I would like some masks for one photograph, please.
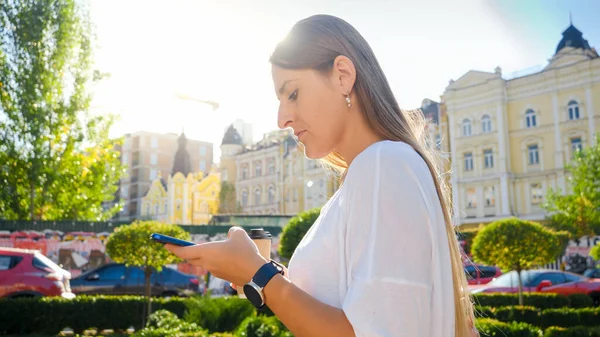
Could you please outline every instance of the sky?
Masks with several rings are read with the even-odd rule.
[[[115,137],[134,131],[179,132],[183,129],[188,137],[214,143],[216,162],[220,153],[219,148],[225,128],[236,119],[240,118],[253,124],[254,139],[259,140],[264,133],[277,129],[277,101],[274,91],[268,59],[274,47],[297,21],[314,14],[328,14],[340,17],[356,27],[373,48],[401,107],[408,109],[418,108],[425,97],[438,101],[451,78],[455,80],[470,70],[493,71],[499,65],[506,77],[544,66],[552,56],[571,15],[573,23],[593,46],[600,50],[600,0],[423,0],[417,1],[395,0],[298,0],[90,0],[97,41],[94,68],[111,75],[95,86],[92,110],[98,113],[113,113],[121,116],[110,132]],[[192,100],[181,99],[181,95],[219,103],[218,110]]]

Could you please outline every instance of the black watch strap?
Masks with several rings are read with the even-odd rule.
[[[271,279],[277,274],[283,274],[284,272],[283,268],[278,264],[274,261],[270,261],[262,266],[257,272],[254,276],[252,280],[258,287],[264,288]]]

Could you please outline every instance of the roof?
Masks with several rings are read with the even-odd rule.
[[[242,145],[242,138],[238,132],[233,126],[233,124],[229,126],[229,127],[226,131],[224,136],[222,140],[222,144],[220,145]]]
[[[569,47],[577,49],[591,50],[592,49],[589,44],[587,40],[583,38],[583,34],[576,27],[571,24],[566,30],[562,32],[563,37],[557,46],[555,54],[564,48]]]
[[[186,176],[192,171],[191,167],[191,163],[189,154],[187,150],[187,139],[184,133],[182,132],[178,140],[178,148],[175,154],[175,156],[171,175],[174,175],[179,172]]]

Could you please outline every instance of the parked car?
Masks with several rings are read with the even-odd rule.
[[[488,283],[498,276],[502,275],[501,269],[495,266],[490,266],[474,264],[466,264],[464,267],[465,272],[467,275],[467,280],[469,285],[480,285]]]
[[[12,297],[59,296],[70,299],[76,297],[71,290],[70,284],[71,274],[57,265],[38,250],[32,250],[17,248],[8,248],[0,247],[0,297]]]
[[[565,295],[576,294],[586,294],[592,297],[596,305],[600,305],[600,279],[595,279],[574,273],[557,270],[549,270],[541,269],[539,270],[530,270],[522,271],[521,274],[524,292],[556,293]],[[514,293],[518,292],[518,275],[515,270],[500,276],[483,287],[471,290],[472,293]]]
[[[127,267],[123,264],[111,263],[86,272],[71,281],[71,286],[74,293],[79,294],[127,295],[145,295],[145,281],[144,272],[141,268],[132,266]],[[151,296],[189,296],[200,292],[199,278],[196,275],[186,274],[168,267],[163,267],[161,272],[154,271],[151,276]]]
[[[595,278],[600,279],[600,268],[590,268],[585,271],[583,275],[590,278]]]

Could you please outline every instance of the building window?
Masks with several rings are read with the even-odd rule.
[[[464,154],[464,171],[472,171],[473,169],[473,156],[471,152],[469,152]]]
[[[127,153],[126,153],[121,156],[121,161],[123,165],[127,165],[128,163],[128,161],[129,157]]]
[[[484,188],[485,207],[486,206],[488,207],[495,206],[495,187],[493,186],[488,186]]]
[[[268,162],[268,174],[270,175],[274,175],[275,173],[275,161],[272,159],[271,158]]]
[[[179,198],[176,202],[176,209],[179,211],[181,208],[181,201]]]
[[[295,188],[293,190],[293,200],[294,202],[298,201],[298,190],[299,189]]]
[[[157,177],[157,169],[150,169],[149,178],[151,181],[156,179]]]
[[[206,172],[206,162],[203,160],[201,160],[199,164],[199,170],[204,173]]]
[[[158,159],[158,155],[156,153],[152,153],[150,157],[150,164],[153,165],[157,165]]]
[[[121,197],[127,199],[129,198],[128,188],[130,187],[126,185],[122,185],[124,186],[121,186]]]
[[[569,120],[576,120],[580,118],[579,106],[577,102],[575,100],[571,100],[568,104],[568,114]]]
[[[493,168],[494,164],[493,157],[493,153],[492,149],[487,149],[483,151],[484,157],[484,166],[486,169]]]
[[[275,202],[275,187],[273,186],[269,186],[268,191],[268,203],[271,204]]]
[[[541,203],[543,199],[543,194],[542,185],[539,183],[532,183],[530,186],[531,200],[531,204],[536,205],[541,204]]]
[[[151,148],[155,149],[158,148],[158,141],[157,137],[152,137],[151,140]]]
[[[536,114],[535,114],[534,110],[530,109],[528,109],[525,114],[526,123],[526,127],[529,128],[537,126]]]
[[[148,203],[144,206],[146,206],[145,209],[145,215],[150,215],[150,205],[151,207],[150,203]]]
[[[256,205],[260,205],[261,201],[261,193],[260,188],[256,188],[254,194],[254,204]]]
[[[492,127],[491,118],[490,119],[489,115],[484,115],[481,122],[482,124],[482,133],[488,133],[492,131]]]
[[[255,177],[260,177],[262,174],[262,163],[260,162],[256,162],[255,165]]]
[[[202,156],[206,156],[206,152],[207,153],[206,147],[201,145],[199,149],[199,155]]]
[[[537,144],[533,144],[528,146],[528,153],[529,161],[529,165],[535,165],[539,164],[539,151],[538,146]]]
[[[472,134],[472,130],[471,121],[468,119],[464,119],[462,123],[462,135],[465,136],[469,136]]]
[[[245,190],[243,191],[242,192],[242,206],[247,206],[248,204],[248,192],[249,191]]]
[[[154,208],[154,214],[159,214],[159,206],[157,203]]]
[[[441,149],[441,135],[439,134],[437,134],[435,138],[435,142],[437,149]]]
[[[466,191],[466,204],[467,208],[476,208],[477,200],[476,196],[476,192],[475,188],[467,188]]]
[[[248,165],[243,165],[242,168],[242,180],[248,179]]]
[[[581,137],[577,137],[575,138],[571,138],[570,143],[571,141],[571,154],[572,158],[574,158],[577,152],[581,151],[582,149],[582,141]]]

